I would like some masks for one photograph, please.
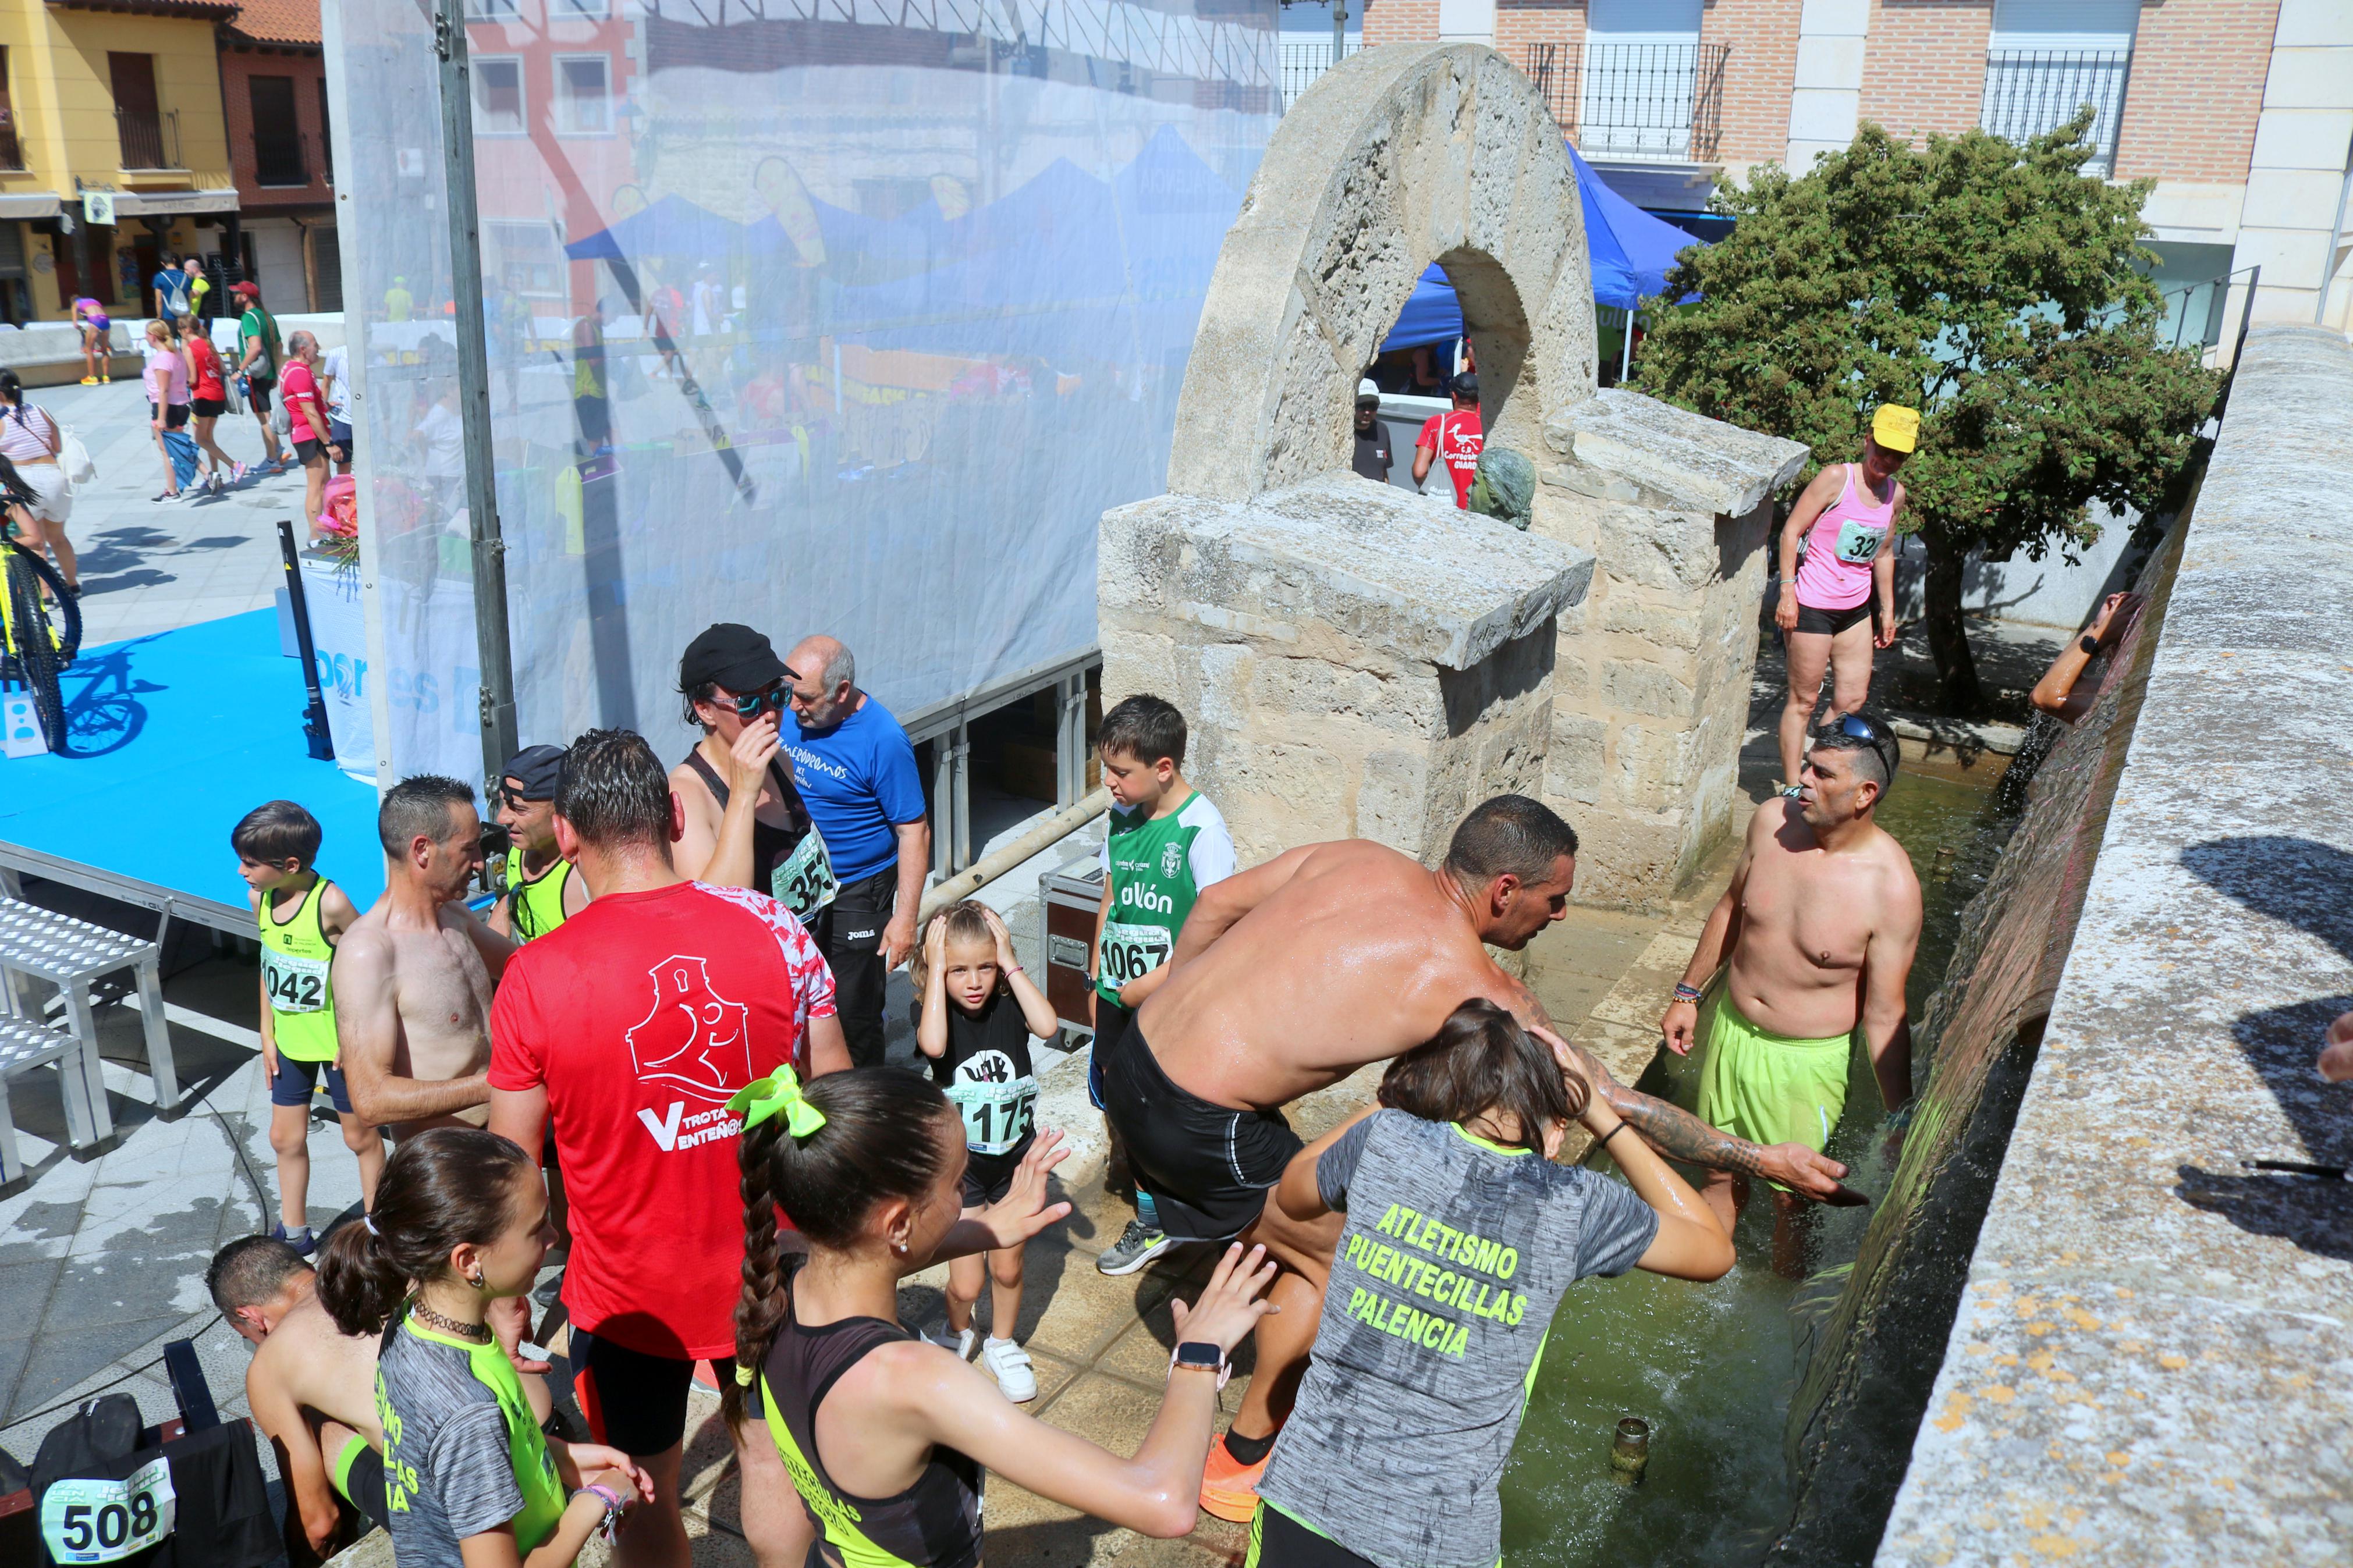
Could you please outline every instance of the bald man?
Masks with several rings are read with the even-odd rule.
[[[931,841],[922,783],[906,731],[881,703],[857,687],[854,656],[839,640],[818,634],[802,639],[786,658],[791,709],[779,721],[784,749],[791,754],[798,791],[822,837],[839,887],[834,901],[811,925],[835,978],[837,1005],[853,1066],[881,1065],[884,1050],[882,1016],[886,973],[904,961],[914,944],[914,922],[931,856]]]

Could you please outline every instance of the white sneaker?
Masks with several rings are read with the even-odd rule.
[[[961,1360],[969,1361],[978,1337],[976,1329],[969,1327],[962,1331],[947,1330],[934,1339],[934,1342],[951,1351]]]
[[[1029,1402],[1037,1396],[1038,1388],[1030,1356],[1020,1345],[1012,1341],[991,1337],[982,1344],[979,1363],[997,1378],[1002,1393],[1010,1402],[1018,1404]]]

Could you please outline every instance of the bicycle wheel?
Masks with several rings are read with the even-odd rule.
[[[7,552],[8,635],[15,673],[24,680],[32,696],[37,717],[51,752],[64,755],[69,733],[58,675],[78,654],[81,630],[78,605],[47,563],[12,540]],[[45,600],[41,589],[46,582],[55,601]]]

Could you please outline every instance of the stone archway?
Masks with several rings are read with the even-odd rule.
[[[1328,73],[1284,115],[1219,256],[1180,397],[1167,488],[1172,494],[1238,501],[1346,467],[1353,390],[1427,266],[1438,261],[1458,290],[1477,359],[1488,439],[1539,459],[1545,429],[1594,394],[1594,315],[1577,180],[1559,131],[1529,79],[1484,45],[1418,44],[1369,48]]]

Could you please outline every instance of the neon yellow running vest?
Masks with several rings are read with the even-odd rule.
[[[571,863],[560,858],[535,880],[524,876],[525,854],[521,846],[512,846],[507,854],[506,880],[510,899],[509,925],[515,941],[525,943],[554,930],[565,921],[565,896],[575,869]]]
[[[268,894],[259,899],[258,910],[262,974],[272,1014],[273,1037],[278,1051],[288,1059],[310,1062],[332,1061],[338,1050],[330,971],[333,949],[322,931],[320,913],[325,892],[333,884],[322,877],[301,899],[292,918],[281,924],[273,918]]]

